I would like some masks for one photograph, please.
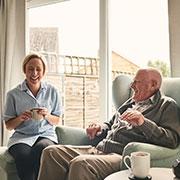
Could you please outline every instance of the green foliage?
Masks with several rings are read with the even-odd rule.
[[[150,67],[157,68],[160,72],[161,70],[162,75],[164,76],[162,77],[169,77],[170,75],[170,68],[167,63],[163,62],[165,61],[157,60],[153,60],[155,61],[150,60],[149,62],[148,60],[148,66]]]

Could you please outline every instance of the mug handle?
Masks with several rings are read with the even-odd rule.
[[[129,159],[129,160],[131,163],[130,159],[131,161],[131,157],[128,155],[126,155],[123,160],[126,167],[130,170],[131,170],[131,168],[127,163],[127,159]]]

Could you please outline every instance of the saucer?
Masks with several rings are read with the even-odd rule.
[[[151,174],[150,176],[149,174],[148,176],[144,178],[140,178],[136,177],[132,174],[131,174],[127,177],[131,180],[151,180],[152,178]]]

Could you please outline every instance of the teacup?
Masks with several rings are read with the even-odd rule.
[[[38,113],[40,112],[39,111],[43,109],[41,108],[36,107],[38,108],[33,108],[29,111],[31,111],[32,119],[37,120],[42,120],[43,119],[43,115]]]
[[[139,152],[135,152],[131,153],[131,156],[128,156],[128,155],[124,157],[124,163],[128,169],[129,169],[132,174],[133,175],[138,178],[145,178],[149,175],[150,165],[150,153],[146,152],[138,151]],[[128,158],[130,162],[130,167],[127,163],[127,162]]]

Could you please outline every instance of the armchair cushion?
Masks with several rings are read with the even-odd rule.
[[[120,107],[132,94],[132,91],[130,87],[132,81],[132,77],[127,75],[120,75],[116,77],[113,82],[112,87],[112,96],[114,104],[116,108]]]

